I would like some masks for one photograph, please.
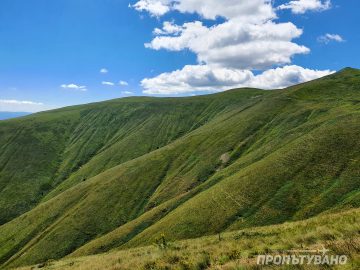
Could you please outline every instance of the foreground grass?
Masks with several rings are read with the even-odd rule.
[[[154,245],[150,246],[126,250],[114,251],[104,254],[75,258],[70,258],[59,261],[51,261],[33,266],[19,268],[19,270],[41,269],[63,269],[82,270],[89,269],[93,270],[100,269],[177,269],[273,269],[360,269],[360,208],[341,213],[324,215],[314,218],[302,221],[249,229],[226,233],[221,236],[217,235],[171,243],[166,241],[166,236],[154,240]],[[329,254],[344,254],[348,256],[348,263],[343,266],[313,266],[309,265],[297,266],[269,266],[265,267],[256,265],[256,258],[258,254],[277,254],[287,250],[296,249],[320,249],[324,247],[330,249]]]

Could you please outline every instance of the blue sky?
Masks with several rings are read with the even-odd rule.
[[[281,88],[291,84],[320,77],[347,66],[360,67],[358,49],[360,45],[359,16],[360,4],[358,0],[340,1],[336,0],[328,1],[313,0],[314,5],[306,6],[305,0],[281,1],[254,0],[260,10],[242,3],[250,1],[232,0],[217,1],[213,0],[181,0],[175,3],[171,0],[52,0],[1,0],[0,8],[0,111],[36,111],[69,105],[86,103],[133,95],[178,96],[200,94],[247,86],[266,88]],[[225,10],[224,4],[231,8]],[[107,69],[103,74],[100,69]],[[236,15],[230,10],[236,10]]]

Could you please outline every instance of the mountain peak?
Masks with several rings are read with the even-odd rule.
[[[360,69],[358,69],[350,67],[346,67],[342,69],[337,72],[338,73],[355,73],[353,72],[359,73],[360,71]]]

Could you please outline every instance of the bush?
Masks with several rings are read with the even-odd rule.
[[[211,266],[211,264],[210,255],[208,253],[204,253],[201,258],[199,262],[197,263],[196,268],[198,270],[202,270],[206,269]]]
[[[161,234],[160,237],[156,238],[155,241],[155,245],[161,249],[166,249],[168,247],[168,243],[166,239],[164,234]]]

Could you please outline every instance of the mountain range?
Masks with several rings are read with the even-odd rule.
[[[360,70],[347,68],[339,72],[320,79],[280,90],[236,89],[210,95],[176,98],[131,97],[52,110],[0,122],[0,264],[6,268],[42,263],[53,259],[72,258],[151,245],[164,234],[168,241],[184,240],[265,226],[276,226],[285,222],[299,222],[328,215],[332,217],[350,212],[358,218],[360,202]]]

